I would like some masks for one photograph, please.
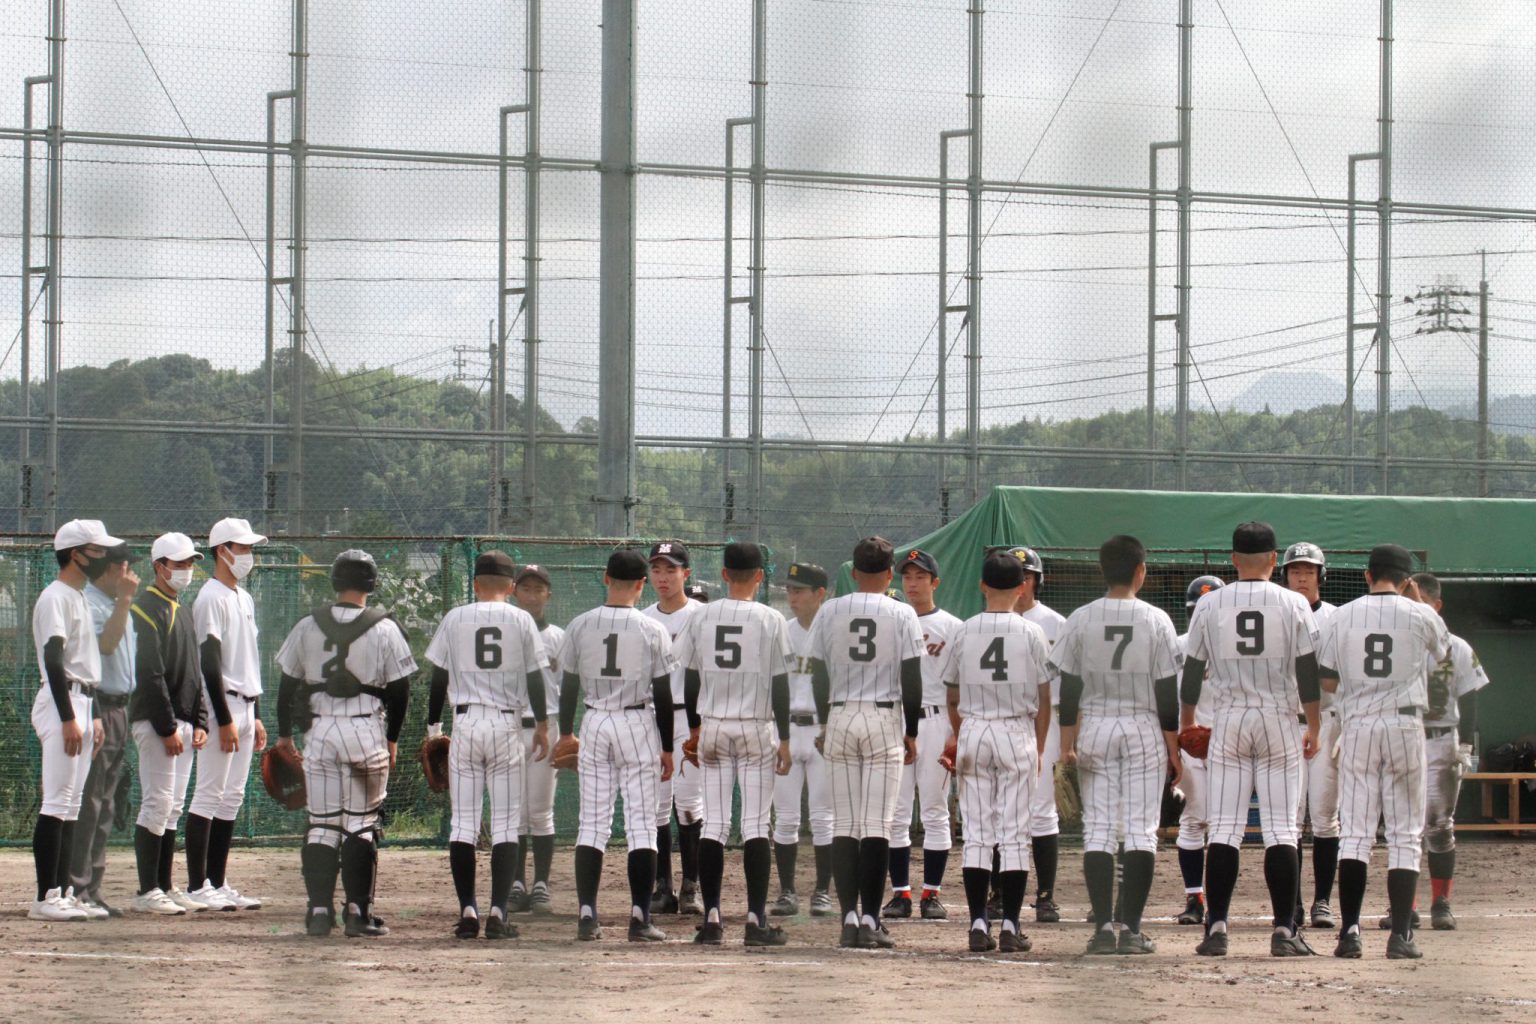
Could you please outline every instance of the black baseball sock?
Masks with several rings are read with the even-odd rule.
[[[1129,851],[1121,857],[1124,873],[1123,900],[1124,922],[1132,933],[1140,933],[1143,914],[1154,878],[1155,856],[1151,851]]]
[[[187,891],[195,891],[203,888],[208,878],[208,851],[210,839],[211,819],[195,814],[188,814],[184,831],[188,879]]]
[[[451,873],[460,908],[476,906],[476,848],[474,844],[465,842],[450,842],[448,849]]]
[[[58,857],[55,866],[55,884],[62,892],[67,890],[71,885],[70,870],[71,853],[75,830],[76,821],[64,821],[60,835]]]
[[[156,885],[168,894],[173,886],[173,872],[177,833],[176,829],[167,829],[160,838],[159,859]]]
[[[887,854],[890,883],[893,891],[910,891],[910,871],[911,849],[910,845],[903,847],[890,847]]]
[[[627,864],[632,906],[639,909],[645,922],[650,920],[649,900],[656,873],[656,852],[648,849],[636,849],[629,852]]]
[[[1294,915],[1298,894],[1299,857],[1296,847],[1288,844],[1275,844],[1265,850],[1264,873],[1271,899],[1274,927],[1294,928]]]
[[[371,914],[370,903],[373,886],[374,860],[374,848],[371,842],[349,835],[344,840],[340,848],[341,881],[346,902],[357,907],[361,917],[366,920]]]
[[[60,857],[60,848],[64,822],[59,818],[51,815],[39,814],[34,828],[33,847],[37,887],[37,901],[44,899],[48,890],[55,887]]]
[[[1339,837],[1327,838],[1313,838],[1314,902],[1326,902],[1331,901],[1338,865],[1340,842]],[[1435,855],[1431,854],[1431,864]]]
[[[861,911],[862,916],[879,921],[889,861],[889,841],[885,838],[866,837],[859,841],[859,882]]]
[[[208,850],[208,879],[216,889],[226,884],[227,865],[235,824],[234,820],[214,818],[211,822]]]
[[[514,877],[516,882],[521,883],[527,889],[527,880],[526,873],[527,869],[528,853],[530,846],[530,836],[519,836],[519,840],[516,845]]]
[[[1387,876],[1387,885],[1392,923],[1392,932],[1402,936],[1411,936],[1413,932],[1412,925],[1412,915],[1416,894],[1416,887],[1419,874],[1418,870],[1402,869],[1389,869]]]
[[[1430,851],[1427,855],[1428,866],[1431,879],[1445,881],[1453,878],[1454,874],[1456,854],[1454,849],[1443,852]]]
[[[672,861],[672,837],[671,824],[670,820],[657,830],[656,845],[656,860],[657,868],[653,891],[658,892],[673,892]]]
[[[555,847],[555,835],[536,835],[531,837],[535,883],[540,882],[548,883]]]
[[[767,899],[769,888],[772,858],[769,838],[757,838],[746,841],[743,845],[743,864],[746,881],[748,913],[755,914],[758,926],[767,926]]]
[[[937,890],[941,889],[946,870],[949,850],[932,850],[924,849],[923,858],[923,890]]]
[[[1106,851],[1093,851],[1084,853],[1083,866],[1085,882],[1093,912],[1096,927],[1100,928],[1111,922],[1114,891],[1115,857]]]
[[[816,877],[814,891],[825,891],[829,888],[832,870],[832,844],[813,845]]]
[[[1001,866],[1000,851],[995,845],[992,851],[992,863],[990,871],[990,892],[995,894],[998,890],[999,882],[998,877],[1001,872]]]
[[[145,826],[135,825],[134,842],[139,895],[144,895],[157,887],[160,858],[161,838],[148,830]]]
[[[1016,931],[1018,930],[1020,914],[1027,890],[1029,872],[1021,871],[1002,871],[999,876],[999,890],[1003,904],[1003,920],[1013,924]]]
[[[721,895],[723,884],[724,860],[724,848],[722,844],[712,839],[701,839],[699,851],[700,889],[704,904],[706,920],[711,910],[719,911],[721,906]]]
[[[301,871],[305,884],[308,901],[307,912],[316,908],[323,908],[334,913],[335,892],[339,857],[339,848],[320,843],[306,843],[301,849]]]
[[[521,856],[522,844],[515,842],[494,843],[491,849],[491,907],[500,909],[504,918],[506,917],[508,901],[516,872],[515,866],[523,860]]]
[[[789,893],[796,892],[795,877],[796,864],[798,851],[798,844],[785,843],[774,843],[774,852],[777,871],[781,891]],[[701,875],[703,870],[701,862]]]
[[[1032,838],[1032,864],[1036,877],[1037,903],[1053,899],[1054,890],[1057,877],[1059,857],[1059,834],[1054,834]]]
[[[1208,906],[1207,932],[1216,921],[1226,923],[1239,869],[1239,848],[1222,843],[1210,843],[1206,852],[1206,882],[1205,886]]]
[[[1338,880],[1340,911],[1340,935],[1344,934],[1352,927],[1359,928],[1362,905],[1367,885],[1367,863],[1361,860],[1343,859],[1339,862],[1338,873]]]
[[[594,918],[596,914],[596,901],[601,877],[604,854],[600,848],[579,844],[574,850],[574,873],[580,914],[587,908],[591,908]]]
[[[1118,845],[1115,857],[1115,895],[1112,916],[1113,923],[1124,923],[1123,897],[1124,893],[1124,860],[1125,848],[1123,842]]]
[[[1181,873],[1186,891],[1203,891],[1205,862],[1205,852],[1203,848],[1190,850],[1178,847],[1178,857]]]
[[[691,883],[697,885],[699,876],[698,853],[702,830],[702,821],[685,824],[679,822],[678,835],[678,846],[682,880],[685,886]]]
[[[987,920],[987,905],[991,881],[991,873],[985,868],[963,868],[962,877],[967,901],[969,920],[973,923],[977,920]]]
[[[835,836],[831,845],[831,864],[840,911],[845,921],[848,914],[857,911],[860,880],[860,843],[858,839],[846,836]]]

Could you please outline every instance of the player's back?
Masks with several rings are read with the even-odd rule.
[[[1405,708],[1425,709],[1428,705],[1427,674],[1449,650],[1450,638],[1441,619],[1428,606],[1394,593],[1367,594],[1339,608],[1332,617],[1319,658],[1321,668],[1339,677],[1336,705],[1345,724],[1364,715],[1391,714]]]
[[[917,614],[910,606],[883,595],[859,592],[831,599],[820,608],[813,629],[811,653],[828,667],[831,702],[883,702],[899,700],[901,661],[923,655],[922,631]]]
[[[1310,607],[1301,595],[1268,581],[1240,580],[1201,596],[1190,621],[1186,656],[1204,662],[1208,668],[1207,686],[1212,689],[1212,710],[1216,713],[1231,709],[1255,708],[1295,714],[1299,709],[1295,669],[1296,659],[1314,651],[1316,631]]]
[[[526,675],[547,665],[548,659],[532,617],[525,611],[504,601],[481,601],[457,607],[447,612],[426,652],[426,659],[449,672],[448,703],[453,704],[473,703],[499,708],[527,707]]]
[[[328,677],[344,666],[364,686],[379,687],[408,676],[417,669],[402,628],[391,618],[382,618],[351,642],[344,661],[338,661],[336,649],[315,619],[315,614],[328,616],[338,624],[349,624],[363,614],[364,609],[349,605],[332,605],[304,618],[293,627],[276,657],[283,672],[314,686],[325,683]],[[343,717],[370,714],[378,707],[377,695],[365,693],[345,698],[331,696],[322,690],[310,693],[310,708],[313,713]]]
[[[945,661],[944,679],[959,686],[957,709],[963,719],[974,718],[991,720],[1035,716],[1039,709],[1039,687],[1047,682],[1045,667],[1047,640],[1041,627],[1012,612],[984,612],[967,620],[951,640]]]
[[[652,678],[670,673],[675,666],[670,639],[666,629],[654,619],[633,608],[604,605],[579,615],[568,624],[559,657],[562,671],[579,676],[586,703],[594,708],[613,711],[650,701]]]
[[[693,613],[674,650],[681,668],[694,668],[700,673],[699,713],[705,717],[729,719],[766,719],[772,717],[771,684],[775,675],[787,675],[794,665],[784,618],[769,606],[753,601],[726,599],[703,605]]]
[[[1052,650],[1051,661],[1060,671],[1079,676],[1084,683],[1080,709],[1084,717],[1154,714],[1157,710],[1154,682],[1175,677],[1179,660],[1178,639],[1168,614],[1140,599],[1103,597],[1077,609],[1068,618]]]

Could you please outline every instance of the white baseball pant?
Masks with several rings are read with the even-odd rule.
[[[41,748],[42,772],[42,793],[41,814],[67,821],[77,821],[92,759],[93,742],[92,698],[71,689],[70,700],[75,717],[83,732],[82,751],[73,757],[65,753],[61,723],[51,690],[45,684],[38,692],[31,711],[31,720]]]
[[[1122,836],[1127,851],[1155,853],[1163,792],[1167,775],[1167,745],[1155,714],[1113,716],[1084,716],[1077,741],[1078,775],[1083,798],[1083,851],[1115,853]]]
[[[239,697],[228,697],[228,707],[238,735],[238,750],[227,754],[221,749],[216,724],[210,727],[208,740],[202,750],[196,752],[196,784],[189,810],[191,814],[211,819],[235,820],[243,802],[254,750],[254,705]]]
[[[725,845],[729,838],[732,824],[733,794],[738,783],[741,795],[741,837],[743,842],[768,838],[775,779],[774,771],[777,748],[775,725],[770,721],[704,718],[701,723],[699,749],[704,815],[701,837]]]
[[[833,815],[825,760],[814,744],[821,728],[816,725],[792,725],[790,729],[791,766],[788,775],[775,777],[773,842],[790,846],[799,842],[801,821],[801,796],[806,792],[813,845],[823,846],[830,844],[833,838]]]
[[[1033,791],[1029,829],[1032,838],[1060,834],[1060,824],[1056,801],[1055,770],[1060,757],[1060,725],[1053,708],[1043,752],[1040,757],[1039,779]]]
[[[1344,723],[1339,757],[1341,836],[1340,858],[1369,862],[1378,822],[1384,823],[1388,849],[1388,869],[1419,870],[1425,819],[1425,741],[1420,718],[1392,712],[1363,716]]]
[[[1257,791],[1265,846],[1297,845],[1298,835],[1295,818],[1303,759],[1302,734],[1296,727],[1294,715],[1277,709],[1235,708],[1215,715],[1208,757],[1208,790],[1209,842],[1240,847],[1244,838],[1251,796]]]
[[[448,761],[452,827],[448,841],[472,844],[478,843],[484,803],[489,796],[491,844],[516,843],[522,815],[523,773],[525,759],[520,714],[516,711],[471,704],[455,709]]]
[[[523,836],[553,836],[555,832],[554,806],[557,774],[552,757],[547,755],[540,761],[531,760],[525,755],[522,774],[522,794],[518,835]],[[522,729],[522,744],[525,752],[532,750],[535,728],[524,725]]]
[[[361,717],[321,715],[315,719],[304,741],[303,760],[310,825],[306,841],[337,847],[347,835],[376,843],[381,807],[386,796],[389,771],[389,752],[381,713]],[[217,741],[210,736],[209,746]]]
[[[178,720],[176,724],[183,744],[183,753],[173,757],[166,754],[163,739],[147,719],[132,722],[132,732],[138,753],[138,773],[141,796],[141,803],[136,823],[158,837],[177,827],[184,806],[194,760],[193,724]]]
[[[580,810],[577,844],[604,849],[611,835],[616,797],[623,796],[625,833],[629,851],[656,848],[654,808],[658,807],[661,743],[653,712],[648,708],[610,712],[588,708],[581,727],[578,772],[580,788]]]
[[[961,813],[964,823],[963,868],[991,870],[994,848],[999,855],[1001,871],[1029,871],[1031,863],[1031,843],[1027,825],[1033,792],[1038,783],[1035,723],[1028,717],[999,719],[963,718],[956,742],[956,765]]]
[[[1455,849],[1454,816],[1461,789],[1461,776],[1458,766],[1458,751],[1459,739],[1456,727],[1451,727],[1445,732],[1425,740],[1426,818],[1423,842],[1431,853],[1448,853]]]
[[[891,848],[907,848],[912,845],[911,832],[915,798],[920,808],[924,832],[923,850],[946,851],[952,847],[949,801],[952,775],[938,762],[952,734],[952,730],[946,709],[928,705],[926,716],[919,720],[916,742],[917,754],[914,764],[903,766],[896,810],[889,839]]]
[[[673,777],[665,782],[658,781],[658,801],[655,828],[660,829],[669,825],[674,804],[680,826],[703,821],[703,798],[699,768],[689,763],[679,755],[676,759]],[[675,712],[673,737],[687,737],[690,732],[686,711],[679,702]]]
[[[850,702],[833,707],[828,716],[823,744],[832,798],[835,837],[888,838],[897,803],[904,757],[902,710],[898,707],[881,707],[873,702]]]
[[[1298,829],[1310,817],[1313,838],[1337,838],[1340,834],[1338,772],[1332,752],[1339,735],[1339,720],[1336,710],[1331,707],[1321,713],[1318,747],[1318,753],[1310,760],[1302,760],[1301,792],[1296,818]],[[1305,734],[1305,725],[1300,725],[1301,733]]]

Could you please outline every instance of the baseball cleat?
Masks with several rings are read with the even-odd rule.
[[[1386,950],[1386,957],[1393,960],[1404,959],[1421,959],[1423,954],[1413,938],[1395,932],[1390,935]]]
[[[1128,955],[1140,955],[1153,953],[1156,949],[1155,941],[1143,933],[1131,932],[1128,928],[1119,934],[1117,953]]]
[[[1360,935],[1357,931],[1351,930],[1341,935],[1333,953],[1334,958],[1359,959],[1363,956],[1363,948]]]
[[[922,897],[920,904],[920,917],[925,920],[947,920],[948,916],[947,909],[936,892]]]
[[[138,913],[146,913],[167,916],[185,915],[188,911],[174,902],[163,890],[156,888],[136,896],[131,903],[131,908]]]
[[[1228,952],[1228,934],[1224,931],[1212,931],[1206,935],[1201,943],[1197,945],[1196,950],[1197,955],[1206,956],[1226,956]]]
[[[1115,933],[1110,930],[1096,928],[1087,945],[1085,951],[1085,955],[1102,955],[1113,954],[1117,952],[1117,941]]]
[[[649,921],[643,921],[636,918],[630,919],[627,936],[629,942],[660,942],[665,940],[666,934]]]
[[[344,924],[344,932],[347,937],[361,937],[374,938],[388,936],[389,930],[382,920],[369,914],[353,913],[349,909],[345,915]]]
[[[799,903],[797,894],[792,891],[784,891],[769,910],[770,916],[793,916],[799,912]]]
[[[484,932],[486,940],[500,940],[515,939],[519,937],[519,931],[516,925],[506,920],[500,915],[493,913],[485,920]]]
[[[522,882],[514,882],[508,900],[507,909],[509,913],[528,913],[531,908],[531,899],[527,889]]]
[[[173,887],[164,891],[167,898],[188,913],[196,913],[209,909],[207,904],[196,899],[178,887]]]
[[[74,906],[86,914],[88,920],[107,920],[110,916],[108,910],[91,900],[88,895],[76,896],[72,886],[66,890],[65,899],[71,901]]]
[[[844,924],[841,929],[839,943],[840,948],[859,948],[859,926],[851,924]]]
[[[829,892],[825,890],[818,890],[813,893],[810,909],[811,916],[817,917],[830,916],[834,910]]]
[[[1056,923],[1060,921],[1060,909],[1051,896],[1046,895],[1038,897],[1034,905],[1035,918],[1038,923]]]
[[[1198,925],[1203,923],[1205,909],[1203,899],[1199,893],[1188,894],[1185,909],[1177,916],[1176,923],[1180,925]]]
[[[754,924],[749,921],[745,926],[745,945],[749,947],[757,947],[780,946],[787,944],[787,935],[783,928],[771,925],[764,926]]]
[[[262,904],[260,899],[244,895],[226,883],[216,890],[219,895],[237,910],[256,910],[261,908]]]
[[[312,909],[306,918],[305,926],[307,935],[314,937],[328,937],[335,926],[334,910],[329,909]]]
[[[528,905],[529,912],[536,916],[545,916],[553,913],[550,885],[546,882],[540,881],[535,883],[529,896]]]
[[[1379,918],[1378,923],[1378,929],[1390,931],[1392,927],[1392,919],[1390,913]],[[1415,929],[1420,928],[1421,920],[1419,912],[1415,906],[1411,913],[1411,927]]]
[[[1310,909],[1310,927],[1321,929],[1331,929],[1336,927],[1336,921],[1330,903],[1326,900],[1318,900],[1313,903]]]
[[[1270,955],[1274,957],[1294,957],[1315,955],[1315,951],[1307,944],[1299,932],[1287,935],[1283,930],[1277,930],[1271,935]]]
[[[873,949],[871,948],[890,949],[895,947],[895,942],[882,921],[872,928],[867,925],[861,924],[858,928],[858,944],[860,948]]]
[[[1433,901],[1431,909],[1431,925],[1434,930],[1456,930],[1457,922],[1450,905],[1448,898],[1442,897]]]
[[[969,931],[968,940],[968,951],[980,953],[992,951],[997,948],[997,944],[988,931],[980,928],[973,928]]]
[[[678,898],[678,913],[683,915],[698,916],[703,916],[705,912],[701,895],[696,883],[691,883],[685,880]]]
[[[478,937],[480,929],[480,922],[477,916],[471,915],[462,915],[454,927],[454,936],[459,939],[474,939]]]
[[[1022,933],[1004,929],[1000,934],[998,944],[999,951],[1005,953],[1018,953],[1029,952],[1032,947],[1032,943],[1028,936]]]
[[[200,903],[209,910],[218,911],[228,911],[232,912],[238,909],[234,903],[226,899],[217,888],[212,886],[211,882],[206,881],[202,887],[187,894],[190,899]]]
[[[581,917],[579,920],[577,937],[579,941],[594,941],[602,938],[602,928],[595,917]]]
[[[654,915],[659,914],[675,914],[679,912],[679,902],[677,896],[669,890],[656,890],[651,897],[650,913]]]
[[[912,917],[912,901],[910,893],[896,893],[892,898],[881,910],[881,918],[906,919]]]
[[[697,944],[718,946],[723,944],[723,925],[719,922],[706,921],[698,925],[693,942]]]
[[[66,902],[58,888],[47,890],[44,898],[33,903],[28,914],[28,919],[64,922],[82,921],[87,920],[85,913],[70,902]]]

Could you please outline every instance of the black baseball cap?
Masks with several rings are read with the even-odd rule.
[[[882,537],[872,536],[860,540],[855,546],[852,561],[854,570],[866,573],[881,573],[891,569],[893,562],[893,548],[889,541]]]
[[[519,584],[528,579],[538,579],[548,586],[552,586],[552,581],[547,570],[537,564],[528,564],[519,569],[514,577],[514,581]]]
[[[937,561],[929,552],[914,548],[908,552],[903,561],[901,567],[902,571],[909,567],[915,567],[927,573],[936,578],[940,575]]]
[[[500,576],[508,578],[514,578],[516,574],[516,567],[511,557],[501,550],[489,550],[477,555],[474,567],[474,576]]]
[[[1020,557],[1009,550],[990,552],[984,559],[981,572],[982,583],[990,589],[999,590],[1010,590],[1022,585],[1024,581],[1024,564]]]
[[[1374,575],[1384,571],[1411,574],[1414,570],[1413,558],[1410,552],[1400,545],[1388,543],[1375,546],[1370,551],[1367,569]]]
[[[1273,527],[1268,523],[1257,521],[1251,521],[1240,524],[1234,531],[1232,541],[1232,552],[1240,554],[1259,554],[1272,552],[1277,550],[1276,536]]]
[[[814,563],[796,563],[790,565],[785,585],[793,587],[802,587],[810,589],[823,588],[828,587],[828,575],[824,568]]]
[[[761,546],[755,543],[736,541],[726,545],[722,553],[722,566],[728,570],[756,570],[765,568]]]
[[[710,600],[710,594],[708,590],[703,584],[691,583],[684,586],[684,593],[687,598],[698,601],[702,603],[708,603]]]
[[[133,561],[129,546],[126,542],[104,548],[104,559],[108,564],[127,563]]]
[[[648,562],[637,550],[625,548],[614,551],[609,557],[605,570],[610,580],[630,582],[647,580],[648,576]]]
[[[676,541],[661,541],[654,545],[650,551],[647,562],[663,559],[674,565],[686,568],[690,568],[690,557],[686,546]]]

